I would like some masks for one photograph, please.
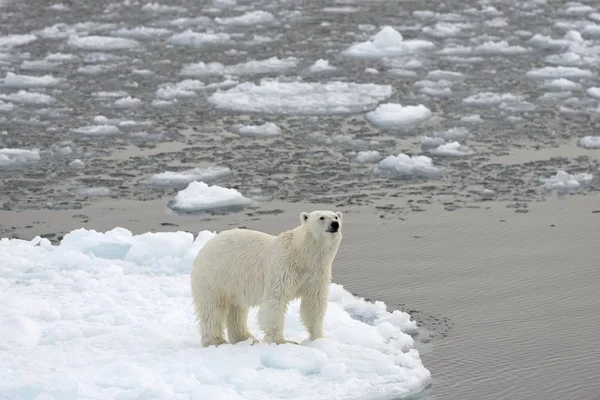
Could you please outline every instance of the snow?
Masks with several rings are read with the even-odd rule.
[[[12,166],[40,160],[40,155],[39,151],[35,150],[31,150],[8,148],[0,148],[0,167]]]
[[[69,37],[67,44],[72,47],[87,50],[103,51],[114,50],[121,50],[135,48],[141,45],[140,43],[131,39],[106,36],[97,36],[93,35],[80,37],[74,35]]]
[[[578,141],[579,146],[589,149],[600,149],[600,136],[586,136],[582,138]]]
[[[240,135],[245,136],[263,136],[261,137],[277,136],[281,134],[282,132],[281,128],[275,124],[271,122],[267,122],[261,125],[239,125],[234,127]]]
[[[204,181],[213,180],[230,175],[231,171],[228,167],[214,166],[210,166],[208,167],[200,167],[176,172],[174,171],[168,171],[156,174],[153,175],[144,181],[145,184],[158,187],[172,187],[176,188],[180,187],[184,187],[194,181]]]
[[[260,60],[250,60],[246,62],[234,65],[227,65],[217,62],[206,63],[202,62],[186,65],[182,68],[181,75],[191,77],[231,75],[249,75],[268,74],[278,72],[282,72],[296,67],[298,63],[298,59],[294,57],[289,57],[281,59],[277,57]]]
[[[256,25],[267,24],[271,23],[276,22],[275,17],[270,12],[264,11],[253,11],[236,17],[222,18],[216,16],[215,20],[218,24],[227,25],[247,26]]]
[[[401,104],[393,103],[385,103],[379,105],[375,110],[368,112],[365,116],[368,121],[375,126],[382,129],[389,129],[401,127],[412,126],[426,121],[430,119],[432,114],[430,110],[423,105],[413,106],[402,106]]]
[[[391,155],[381,160],[375,168],[375,172],[381,174],[394,178],[421,177],[437,177],[442,173],[442,168],[434,166],[432,159],[426,156],[411,156],[401,153],[397,156]]]
[[[441,156],[466,156],[474,154],[474,153],[469,147],[462,145],[459,142],[456,141],[448,143],[442,144],[437,147],[433,149],[429,150],[429,153],[434,155]]]
[[[410,334],[417,332],[417,327],[408,314],[398,311],[388,312],[383,302],[372,303],[353,296],[340,285],[331,284],[324,326],[326,338],[304,343],[307,334],[300,321],[298,301],[291,302],[286,315],[284,333],[288,339],[304,342],[300,345],[239,344],[200,348],[200,336],[193,316],[189,280],[192,262],[198,251],[215,234],[206,230],[195,234],[181,231],[134,234],[119,227],[104,233],[81,228],[67,233],[59,245],[53,246],[48,240],[37,237],[31,241],[0,239],[0,291],[0,308],[5,311],[0,315],[0,398],[73,399],[77,398],[246,399],[304,399],[323,400],[335,398],[386,399],[405,397],[421,391],[431,382],[431,374],[423,365]],[[261,338],[256,322],[256,309],[252,309],[248,321],[252,333]]]
[[[531,70],[526,73],[526,76],[533,79],[560,78],[572,79],[576,79],[589,78],[594,76],[592,71],[575,67],[569,67],[560,66],[556,67],[545,67]]]
[[[184,189],[178,192],[170,206],[174,210],[188,212],[201,211],[226,208],[236,208],[246,206],[252,204],[252,200],[243,196],[240,192],[235,189],[222,187],[216,185],[210,186],[204,182],[200,181],[193,181]]]
[[[222,44],[230,42],[230,35],[226,33],[202,33],[194,32],[189,29],[181,33],[172,35],[168,40],[169,43],[180,46],[202,47],[203,46],[213,44]]]
[[[362,112],[372,109],[381,101],[389,97],[392,93],[392,87],[388,85],[350,83],[337,81],[322,83],[294,82],[282,82],[275,80],[262,79],[259,84],[245,82],[225,91],[219,90],[209,97],[209,102],[219,108],[243,112],[253,112],[273,114],[304,115],[344,114]]]
[[[432,42],[418,39],[405,41],[400,33],[390,26],[386,26],[369,40],[364,42],[353,44],[341,54],[350,57],[359,58],[374,59],[386,57],[394,57],[407,55],[416,52],[429,49],[435,46]]]
[[[56,99],[51,96],[40,93],[30,92],[23,90],[19,90],[18,92],[12,93],[5,95],[0,94],[0,100],[10,101],[11,102],[24,104],[35,105],[49,105],[55,103]]]
[[[121,133],[118,127],[111,125],[90,125],[92,126],[87,126],[73,130],[76,133],[91,136],[108,136],[117,135]]]
[[[52,87],[57,85],[63,81],[50,75],[39,76],[19,75],[11,72],[7,72],[5,77],[3,80],[3,86],[11,88],[20,88],[24,89],[28,88],[45,87]]]
[[[589,183],[593,179],[593,175],[586,173],[581,173],[572,175],[562,170],[558,170],[556,175],[549,178],[541,179],[540,181],[543,185],[544,188],[550,191],[563,192],[574,191],[579,189]]]
[[[381,154],[378,151],[374,150],[371,150],[367,151],[359,151],[356,157],[356,160],[361,163],[371,163],[380,161],[382,158]]]

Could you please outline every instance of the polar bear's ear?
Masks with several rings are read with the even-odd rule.
[[[336,212],[336,214],[340,220],[342,219],[343,215],[341,212]]]
[[[300,216],[301,223],[305,223],[308,219],[309,218],[309,214],[305,212],[302,212]]]

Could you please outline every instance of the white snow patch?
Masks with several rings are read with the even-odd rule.
[[[40,161],[40,155],[39,151],[35,150],[16,149],[10,148],[2,148],[0,151],[0,167],[11,166],[31,162]]]
[[[200,181],[193,181],[184,189],[178,192],[170,206],[173,210],[189,212],[233,207],[237,208],[249,205],[253,203],[251,199],[244,197],[240,192],[235,189],[221,187],[216,185],[210,186],[204,182]]]
[[[381,30],[368,41],[354,44],[342,52],[342,55],[350,57],[372,59],[387,57],[393,57],[402,56],[431,48],[435,46],[432,42],[424,40],[404,40],[401,34],[393,28],[389,26],[385,26]]]
[[[423,105],[413,106],[402,106],[401,104],[393,103],[385,103],[379,105],[375,110],[368,112],[365,116],[368,121],[375,126],[382,129],[388,129],[411,126],[424,122],[430,119],[432,115],[431,111]]]
[[[21,75],[15,74],[11,72],[7,72],[5,77],[3,80],[3,86],[13,88],[20,88],[27,89],[25,88],[48,87],[52,87],[57,85],[63,81],[63,79],[55,78],[50,75],[39,76]]]
[[[382,158],[381,154],[378,151],[374,150],[369,150],[367,151],[360,151],[356,156],[356,160],[361,163],[372,163],[380,161]]]
[[[219,90],[210,96],[209,101],[219,108],[245,112],[256,112],[274,114],[316,115],[333,114],[343,114],[363,112],[373,108],[381,101],[389,97],[392,93],[392,87],[388,85],[348,83],[337,81],[322,83],[286,82],[264,79],[258,84],[248,82],[240,84],[226,91]]]
[[[385,304],[354,297],[340,285],[331,284],[324,324],[325,338],[312,342],[303,342],[308,337],[299,315],[300,301],[294,301],[289,305],[284,328],[285,337],[303,343],[299,345],[241,344],[202,348],[190,301],[189,274],[197,252],[216,233],[161,232],[136,235],[124,228],[116,228],[105,233],[82,229],[68,232],[57,247],[39,236],[31,241],[0,238],[0,280],[3,294],[0,298],[0,349],[4,356],[0,368],[0,398],[34,398],[76,399],[83,393],[90,398],[151,398],[237,399],[307,399],[316,400],[356,398],[404,398],[423,390],[431,381],[431,374],[423,365],[411,334],[418,331],[410,315],[397,310],[388,313]],[[257,309],[253,308],[248,319],[250,331],[262,340],[256,321]]]
[[[375,172],[391,177],[401,178],[412,177],[436,177],[440,175],[443,168],[434,166],[432,159],[426,156],[411,156],[401,153],[397,156],[391,155],[380,161],[375,169]]]
[[[0,94],[0,100],[6,100],[11,102],[24,104],[35,105],[49,105],[55,103],[56,99],[51,96],[40,93],[30,92],[23,90],[19,90],[18,92],[5,95]]]
[[[558,170],[556,175],[549,178],[541,179],[540,181],[545,189],[558,192],[565,192],[577,190],[586,185],[593,179],[593,175],[585,173],[583,173],[572,175],[562,170]]]
[[[274,123],[270,122],[267,122],[261,125],[239,125],[234,127],[240,135],[245,136],[260,136],[264,137],[277,136],[281,134],[282,132],[281,128]]]
[[[90,125],[92,126],[87,126],[73,130],[76,133],[91,136],[108,136],[117,135],[121,133],[118,127],[111,125]]]
[[[97,36],[95,35],[79,37],[74,35],[69,37],[67,44],[72,47],[79,48],[79,49],[101,51],[129,49],[139,47],[140,43],[134,40],[130,39],[106,36]]]
[[[206,45],[230,43],[230,35],[226,33],[203,33],[195,32],[189,29],[181,33],[175,34],[168,39],[168,42],[172,44],[182,46],[201,47]]]
[[[583,147],[587,149],[600,149],[600,136],[585,136],[578,141],[579,146]]]
[[[228,167],[214,166],[208,167],[199,167],[191,169],[179,171],[167,171],[153,175],[144,181],[145,184],[160,187],[184,187],[194,181],[208,181],[213,180],[230,175],[231,171]]]
[[[247,26],[254,25],[270,24],[276,21],[274,15],[269,12],[260,10],[262,11],[253,11],[239,16],[233,17],[224,18],[216,17],[215,20],[218,24],[227,25]]]

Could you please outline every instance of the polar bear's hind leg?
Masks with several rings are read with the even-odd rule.
[[[227,343],[224,337],[225,319],[227,311],[227,301],[223,298],[206,296],[201,299],[195,296],[194,301],[195,311],[201,333],[203,347],[207,347],[212,345],[216,346]]]

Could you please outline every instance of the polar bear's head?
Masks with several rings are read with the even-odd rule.
[[[325,210],[322,211],[319,210],[308,213],[304,212],[301,213],[300,218],[303,226],[308,230],[316,237],[318,237],[322,235],[328,237],[332,237],[340,235],[342,230],[342,213]]]

